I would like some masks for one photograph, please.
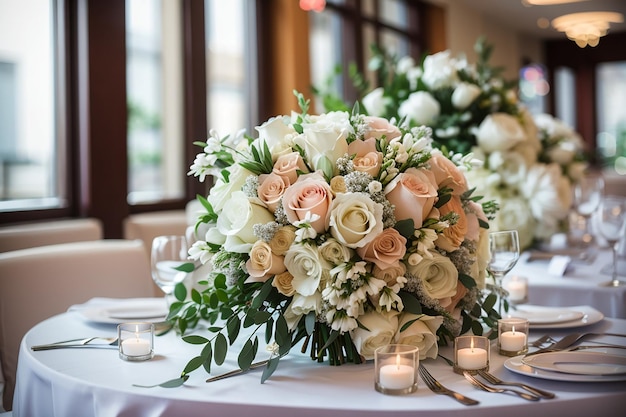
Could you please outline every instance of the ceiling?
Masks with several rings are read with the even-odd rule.
[[[551,25],[545,29],[538,27],[537,22],[541,17],[550,20],[565,14],[589,11],[609,11],[622,13],[626,19],[626,0],[587,0],[570,3],[544,6],[525,6],[522,0],[455,0],[463,2],[465,6],[481,11],[484,15],[499,19],[503,24],[517,29],[521,32],[543,39],[562,39],[565,35],[555,30]],[[609,33],[618,32],[626,32],[626,22],[621,23],[611,23]]]

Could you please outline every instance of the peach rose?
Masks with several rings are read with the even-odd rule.
[[[274,164],[273,169],[273,173],[288,179],[288,184],[292,184],[295,183],[298,177],[298,171],[305,172],[309,172],[300,154],[296,152],[291,152],[293,153],[286,154],[279,157]]]
[[[456,223],[444,229],[442,235],[441,233],[435,243],[437,247],[441,248],[449,252],[457,250],[463,242],[468,231],[468,224],[467,219],[461,200],[459,196],[452,195],[449,201],[439,208],[440,216],[444,216],[449,213],[453,212],[458,215],[458,219]]]
[[[305,219],[307,213],[310,212],[319,216],[319,219],[311,223],[312,228],[319,234],[325,230],[325,220],[333,198],[332,191],[330,187],[319,173],[301,175],[295,183],[286,190],[283,196],[283,207],[288,220],[292,223]]]
[[[467,181],[462,171],[460,171],[456,165],[441,153],[434,151],[429,161],[431,169],[435,177],[436,182],[439,189],[446,187],[452,188],[452,195],[462,195],[468,188]]]
[[[468,290],[459,280],[457,283],[457,289],[456,294],[449,299],[449,303],[445,306],[442,304],[446,311],[453,313],[460,300],[467,294]]]
[[[295,232],[296,228],[293,226],[283,226],[278,229],[270,241],[269,244],[273,253],[277,255],[282,256],[287,252],[291,245],[294,241],[296,236]]]
[[[478,241],[481,227],[480,226],[479,220],[486,222],[488,222],[488,219],[483,210],[482,205],[472,201],[468,201],[468,213],[466,213],[468,228],[466,238],[471,241]]]
[[[434,176],[432,172],[421,169],[409,168],[405,172],[398,175],[385,187],[385,193],[389,202],[394,205],[394,212],[397,221],[413,218],[415,229],[420,228],[424,220],[428,215],[433,207],[438,195]]]
[[[398,265],[384,269],[382,269],[375,265],[372,271],[373,276],[384,281],[388,287],[392,287],[397,284],[397,277],[405,277],[406,271],[406,267],[404,263],[398,261]]]
[[[246,263],[246,270],[250,276],[245,282],[264,282],[271,276],[285,271],[286,269],[282,257],[273,254],[269,245],[262,241],[256,241],[250,252],[250,257]]]
[[[274,213],[285,191],[290,184],[289,179],[272,172],[273,173],[259,175],[259,186],[257,190],[259,199],[263,202],[272,213]]]
[[[364,246],[356,249],[357,252],[363,260],[372,262],[381,269],[385,269],[394,267],[398,265],[400,260],[406,254],[406,239],[395,229],[391,228],[387,228],[370,242]]]
[[[332,178],[330,182],[330,186],[334,194],[343,193],[347,192],[347,190],[343,176],[336,176]]]
[[[371,116],[365,116],[364,119],[365,122],[368,126],[368,128],[364,134],[364,139],[372,139],[370,138],[379,139],[385,137],[387,141],[397,137],[401,136],[401,133],[397,126],[393,125],[386,119],[381,117]]]
[[[293,287],[292,283],[294,276],[288,271],[284,272],[276,275],[272,281],[272,285],[282,294],[289,297],[295,295],[295,290]]]
[[[353,162],[355,170],[368,173],[374,177],[379,173],[383,158],[383,153],[376,151],[376,139],[372,138],[365,140],[355,140],[348,145],[348,153],[351,155],[355,155]]]

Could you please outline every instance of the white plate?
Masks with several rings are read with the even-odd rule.
[[[562,329],[587,326],[601,321],[604,317],[602,313],[592,307],[588,306],[554,307],[524,305],[519,307],[521,310],[509,310],[508,315],[512,317],[523,317],[523,312],[532,312],[535,316],[535,323],[529,319],[531,329]],[[564,311],[570,311],[578,313],[578,318],[565,321],[559,321],[555,322],[554,319],[548,322],[545,318],[544,322],[537,322],[536,318],[541,313],[545,317],[551,317],[563,316]]]
[[[535,355],[523,358],[521,362],[534,368],[570,374],[585,375],[617,375],[626,374],[626,356],[594,352],[549,352]]]
[[[516,317],[520,317],[528,319],[530,324],[549,324],[562,323],[581,319],[584,315],[583,312],[567,308],[553,308],[540,306],[524,305],[516,308],[513,312]]]
[[[156,299],[147,299],[123,301],[121,300],[106,306],[99,306],[87,307],[78,311],[84,318],[90,321],[100,323],[112,323],[117,324],[130,321],[157,322],[163,322],[168,313],[168,309],[164,299],[154,298]]]
[[[535,368],[525,364],[522,361],[523,355],[507,359],[504,363],[504,367],[512,372],[527,376],[543,379],[560,381],[577,382],[603,382],[626,381],[626,374],[612,375],[585,375],[569,374],[560,372],[556,372]]]

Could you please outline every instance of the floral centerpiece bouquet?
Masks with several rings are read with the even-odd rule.
[[[175,289],[178,300],[171,305],[169,319],[176,322],[187,342],[204,345],[201,354],[190,362],[185,373],[203,365],[209,372],[211,363],[221,364],[242,328],[251,328],[238,358],[240,368],[248,369],[259,348],[258,330],[273,353],[262,380],[270,376],[281,357],[299,342],[314,360],[335,365],[372,359],[376,348],[393,342],[419,346],[421,358],[436,358],[439,345],[470,329],[479,334],[496,323],[495,295],[483,292],[488,258],[488,221],[495,211],[492,203],[479,203],[470,190],[464,175],[471,167],[471,160],[458,154],[450,158],[432,147],[431,128],[399,126],[383,118],[339,111],[316,115],[308,114],[309,101],[296,92],[302,112],[275,117],[256,128],[258,139],[243,134],[221,137],[214,131],[206,142],[196,143],[202,147],[189,172],[203,181],[208,174],[217,178],[207,198],[198,196],[205,209],[196,228],[198,239],[189,251],[191,258],[208,273],[198,289],[192,287],[190,297],[182,284]],[[183,334],[201,320],[210,321],[209,336]]]
[[[476,193],[498,203],[499,211],[491,225],[494,230],[518,229],[521,247],[526,248],[564,229],[565,221],[572,203],[572,182],[577,180],[586,166],[582,143],[579,137],[558,120],[544,115],[533,117],[518,100],[516,82],[507,81],[500,75],[502,70],[488,65],[493,48],[480,38],[475,47],[479,60],[474,66],[463,57],[453,57],[449,50],[426,56],[419,66],[411,57],[399,58],[375,46],[370,67],[377,77],[380,87],[370,89],[363,76],[357,73],[353,78],[356,87],[360,90],[362,107],[367,114],[390,118],[404,118],[412,125],[426,125],[433,129],[434,146],[442,150],[465,154],[473,153],[474,157],[485,162],[483,168],[468,172],[468,181],[477,189]],[[327,110],[345,109],[347,105],[328,89],[317,89]]]

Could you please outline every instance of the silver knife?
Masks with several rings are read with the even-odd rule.
[[[571,334],[565,336],[557,342],[544,348],[538,350],[524,355],[525,357],[535,355],[541,353],[551,352],[555,351],[562,350],[571,346],[579,339],[580,335],[578,334]]]

